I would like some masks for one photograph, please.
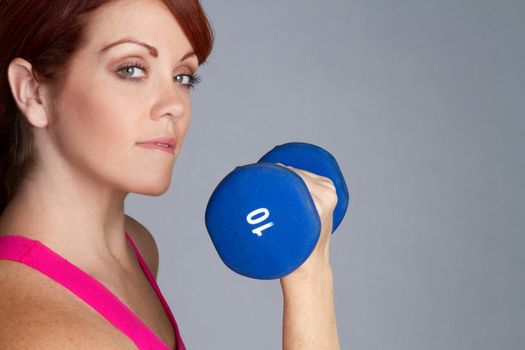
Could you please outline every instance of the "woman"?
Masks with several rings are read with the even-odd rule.
[[[213,38],[211,29],[198,0],[34,1],[0,0],[0,185],[0,349],[185,349],[176,322],[155,281],[158,262],[156,243],[148,230],[124,213],[124,200],[129,192],[158,196],[168,190],[175,160],[181,149],[191,117],[191,89],[199,80],[196,71],[210,54]],[[309,259],[295,272],[281,279],[284,299],[283,347],[287,349],[334,349],[339,348],[332,294],[332,274],[328,256],[332,212],[337,200],[333,185],[325,178],[292,167],[306,181],[323,222],[321,239]]]

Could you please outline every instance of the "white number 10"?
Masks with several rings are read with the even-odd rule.
[[[246,219],[249,224],[254,225],[258,224],[264,221],[269,218],[269,210],[265,208],[260,208],[255,210],[254,210],[247,215]],[[259,237],[263,236],[262,235],[262,231],[274,225],[274,223],[273,222],[269,222],[252,230],[252,233],[257,235]],[[259,214],[263,214],[259,216],[260,217],[254,218],[254,217]]]

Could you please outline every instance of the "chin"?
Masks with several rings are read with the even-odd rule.
[[[167,179],[156,179],[157,181],[144,182],[136,186],[129,188],[129,192],[130,192],[152,196],[158,196],[162,195],[167,192],[170,186],[171,182],[171,176]]]

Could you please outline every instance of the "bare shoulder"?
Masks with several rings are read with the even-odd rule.
[[[126,230],[133,240],[149,268],[154,277],[157,278],[158,269],[159,263],[159,255],[157,245],[155,240],[153,236],[146,227],[145,227],[139,222],[133,218],[125,214],[125,224]]]
[[[0,268],[4,273],[0,274],[0,349],[20,350],[33,348],[45,350],[58,349],[100,349],[127,350],[136,349],[132,341],[110,324],[99,314],[81,300],[68,293],[64,293],[63,287],[42,274],[18,263],[3,260]]]
[[[83,323],[72,317],[67,322],[62,314],[61,318],[65,321],[38,318],[34,318],[30,320],[17,319],[13,323],[13,319],[5,320],[5,316],[0,316],[0,349],[19,350],[33,349],[48,350],[54,350],[58,349],[69,350],[90,350],[95,349],[128,350],[135,350],[138,348],[128,341],[116,341],[111,337],[105,337],[90,331],[86,333],[86,328],[81,328]],[[34,316],[38,312],[30,312]]]

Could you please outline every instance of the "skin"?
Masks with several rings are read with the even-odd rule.
[[[60,91],[54,92],[53,87],[37,83],[31,73],[31,64],[19,57],[9,65],[8,78],[18,107],[33,126],[39,166],[6,209],[3,222],[9,222],[31,238],[41,240],[65,255],[87,265],[97,262],[127,264],[133,256],[127,247],[124,232],[124,200],[129,192],[158,196],[168,191],[175,161],[187,133],[191,117],[191,94],[187,84],[172,80],[175,76],[192,74],[199,67],[196,55],[180,61],[192,48],[180,27],[169,11],[156,2],[138,1],[120,1],[98,9],[86,29],[87,42],[72,56],[72,63]],[[177,140],[175,154],[140,147],[136,143],[157,138],[162,135],[173,135]],[[133,37],[158,48],[158,57],[152,57],[144,47],[130,43],[121,44],[100,52],[106,45],[125,37]],[[148,74],[139,68],[117,70],[128,61],[149,66]],[[16,214],[24,211],[23,223]],[[139,82],[131,81],[130,77],[143,79]]]
[[[193,49],[170,12],[160,2],[120,0],[106,5],[93,12],[86,30],[86,42],[75,52],[61,89],[37,82],[33,77],[31,63],[21,58],[13,59],[8,70],[8,80],[18,107],[33,127],[38,166],[6,208],[0,220],[0,234],[18,234],[40,241],[77,266],[95,277],[108,275],[125,277],[136,265],[134,253],[129,247],[123,234],[125,227],[124,200],[129,192],[158,196],[168,191],[175,161],[180,151],[191,121],[191,91],[187,85],[189,76],[195,73],[199,63],[196,56],[187,56]],[[289,167],[304,179],[312,195],[322,222],[321,237],[312,255],[298,270],[280,280],[283,293],[283,349],[339,349],[333,301],[333,278],[329,258],[329,245],[333,211],[337,200],[334,187],[329,179],[298,169]],[[140,147],[137,143],[167,135],[177,138],[174,154]],[[142,46],[130,43],[118,45],[100,52],[106,45],[125,37],[139,40],[155,47],[159,53],[155,58]],[[147,73],[139,68],[121,69],[128,62],[149,66]],[[130,77],[142,78],[140,82],[131,81]]]
[[[312,350],[317,349],[336,350],[340,349],[337,329],[333,290],[333,273],[330,262],[329,249],[333,223],[333,213],[337,204],[337,196],[335,187],[331,179],[300,169],[288,166],[286,167],[295,172],[302,178],[309,190],[321,221],[321,230],[319,239],[314,250],[305,262],[292,273],[280,279],[283,295],[283,333],[282,344],[284,350]]]

